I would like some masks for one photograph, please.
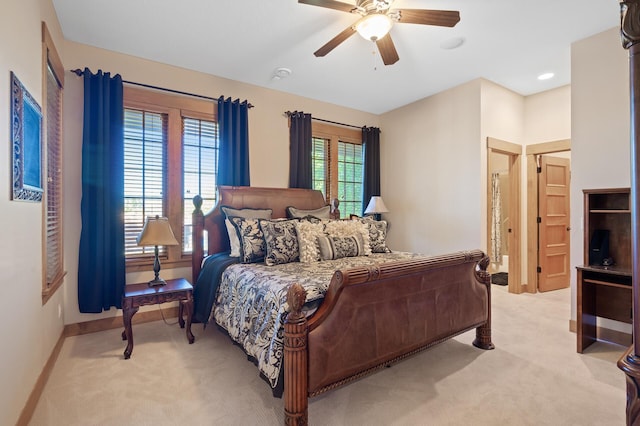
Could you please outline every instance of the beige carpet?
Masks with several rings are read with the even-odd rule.
[[[503,287],[493,286],[493,339],[497,349],[484,352],[472,346],[474,332],[467,333],[364,379],[310,400],[309,419],[313,425],[625,425],[625,378],[615,364],[624,348],[599,342],[582,355],[576,353],[575,334],[569,332],[570,302],[569,289],[549,293],[512,295]],[[231,341],[214,326],[203,332],[202,325],[194,325],[195,344],[189,345],[181,328],[161,321],[134,326],[135,348],[130,360],[123,360],[124,343],[119,329],[66,339],[59,358],[32,419],[33,425],[283,425],[283,401],[273,397],[267,384],[258,377],[257,369]]]

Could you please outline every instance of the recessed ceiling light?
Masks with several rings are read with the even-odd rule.
[[[465,38],[461,37],[456,37],[443,41],[440,45],[441,49],[450,50],[455,49],[463,45],[465,41]]]
[[[540,80],[547,80],[553,78],[555,74],[551,72],[547,72],[549,73],[545,73],[541,74],[537,77],[539,81]]]
[[[291,75],[292,71],[288,68],[277,68],[274,72],[272,78],[274,80],[280,80],[286,78]]]

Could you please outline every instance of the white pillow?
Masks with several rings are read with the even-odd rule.
[[[240,242],[235,228],[228,218],[224,221],[226,226],[229,238],[231,251],[230,254],[231,257],[240,257]]]
[[[320,259],[320,254],[317,241],[318,237],[324,236],[324,222],[319,222],[315,223],[304,220],[295,223],[295,226],[298,240],[299,252],[299,261],[303,263],[307,263],[321,260]]]

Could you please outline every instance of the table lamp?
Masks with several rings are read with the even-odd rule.
[[[173,233],[167,217],[154,216],[156,217],[148,216],[143,228],[136,241],[138,246],[155,246],[155,257],[153,270],[155,274],[155,278],[147,283],[150,286],[162,286],[167,283],[159,277],[159,272],[161,268],[159,257],[159,253],[158,246],[167,246],[179,244]]]
[[[374,215],[376,220],[381,220],[381,213],[386,213],[389,211],[382,200],[381,196],[372,196],[364,212],[365,215]]]

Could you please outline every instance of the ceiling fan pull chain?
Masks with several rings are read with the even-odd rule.
[[[376,49],[375,49],[371,51],[373,64],[373,70],[376,71],[377,71],[377,60]],[[375,46],[375,42],[371,42],[374,44]]]

